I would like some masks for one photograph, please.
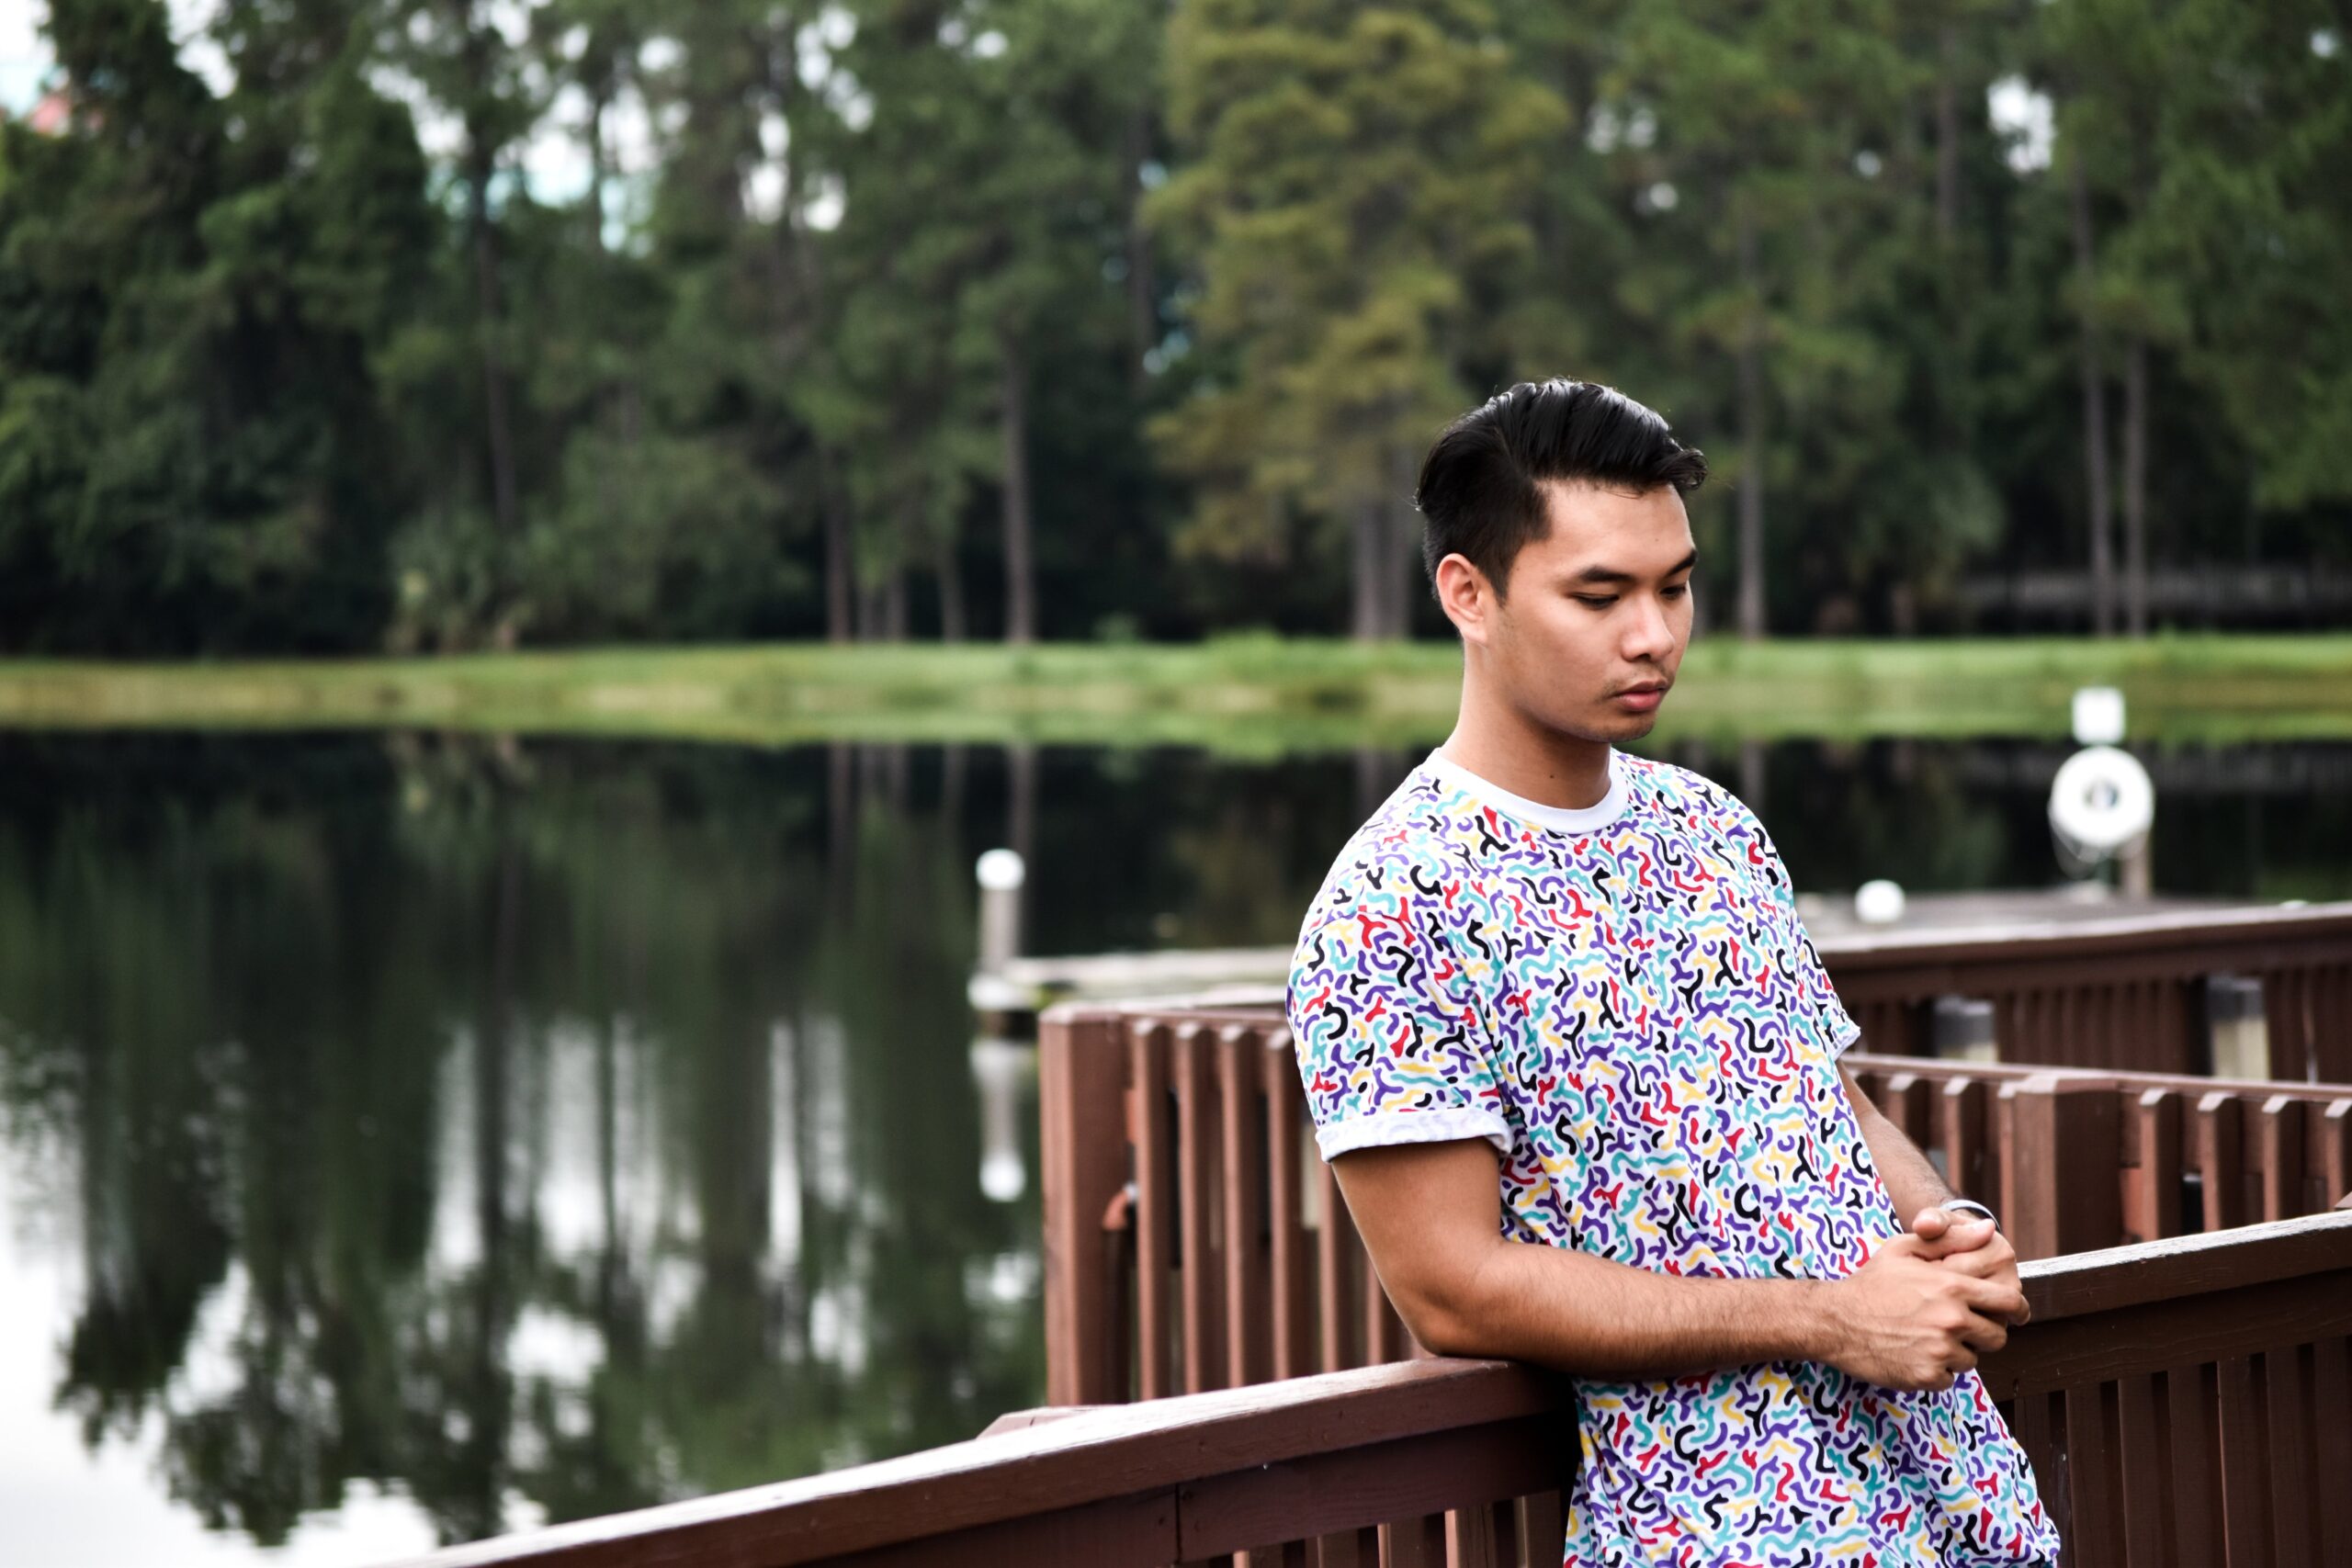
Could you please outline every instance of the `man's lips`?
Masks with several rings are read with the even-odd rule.
[[[1658,706],[1668,688],[1667,682],[1644,683],[1623,690],[1613,695],[1611,700],[1622,706],[1634,712],[1651,712]]]

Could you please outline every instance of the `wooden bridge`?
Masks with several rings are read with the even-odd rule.
[[[1008,1416],[975,1440],[874,1465],[455,1548],[420,1560],[421,1568],[1004,1564],[1550,1568],[1561,1560],[1561,1499],[1576,1463],[1570,1384],[1522,1366],[1415,1357],[1312,1146],[1289,1042],[1274,1009],[1157,1007],[1049,1013],[1041,1039],[1050,1408]],[[2018,1246],[2032,1316],[1982,1369],[2065,1538],[2068,1568],[2309,1568],[2352,1561],[2352,905],[2211,919],[2199,931],[2167,917],[2024,937],[1825,945],[1825,957],[1875,1054],[1847,1057],[1879,1104],[1968,1190],[1995,1197]],[[2274,1078],[2204,1077],[2204,989],[2220,975],[2261,984]],[[1938,997],[1993,1002],[2001,1063],[1918,1058]]]

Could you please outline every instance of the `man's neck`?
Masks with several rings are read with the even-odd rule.
[[[1497,712],[1491,705],[1476,702],[1467,689],[1456,726],[1440,750],[1450,761],[1506,792],[1536,803],[1572,810],[1595,807],[1609,791],[1611,746],[1603,741],[1566,735],[1533,725],[1516,712]]]

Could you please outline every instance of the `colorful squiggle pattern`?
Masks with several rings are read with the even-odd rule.
[[[1368,1145],[1485,1136],[1500,1150],[1504,1234],[1675,1275],[1835,1278],[1860,1267],[1870,1239],[1900,1230],[1833,1063],[1856,1035],[1797,917],[1788,875],[1759,823],[1732,795],[1685,769],[1619,755],[1611,799],[1574,833],[1506,816],[1459,770],[1433,759],[1408,779],[1343,850],[1305,923],[1291,977],[1288,1010],[1325,1157]],[[1581,1383],[1581,1475],[1568,1501],[1567,1564],[1986,1566],[2054,1560],[2059,1545],[2025,1461],[1973,1372],[1946,1393],[1902,1394],[1802,1361],[1656,1383]]]

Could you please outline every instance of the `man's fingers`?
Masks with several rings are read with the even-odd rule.
[[[1942,1236],[1950,1227],[1952,1218],[1950,1213],[1939,1208],[1928,1208],[1921,1211],[1914,1216],[1910,1227],[1912,1234],[1926,1241],[1933,1241]]]
[[[1934,1238],[1918,1237],[1922,1256],[1933,1258],[1946,1258],[1984,1247],[1998,1233],[1992,1222],[1977,1217],[1951,1221],[1947,1215],[1949,1223],[1941,1234]]]
[[[1948,1253],[1934,1260],[1948,1269],[1980,1279],[1989,1279],[2014,1272],[2017,1260],[2012,1250],[1987,1245]]]
[[[2023,1292],[2013,1285],[1978,1280],[1962,1274],[1958,1280],[1960,1298],[1972,1311],[1998,1317],[2012,1324],[2023,1321],[2028,1310]]]
[[[2007,1341],[2008,1325],[1996,1319],[1973,1312],[1968,1314],[1968,1322],[1958,1333],[1959,1340],[1978,1353],[1991,1353],[2003,1348]]]

